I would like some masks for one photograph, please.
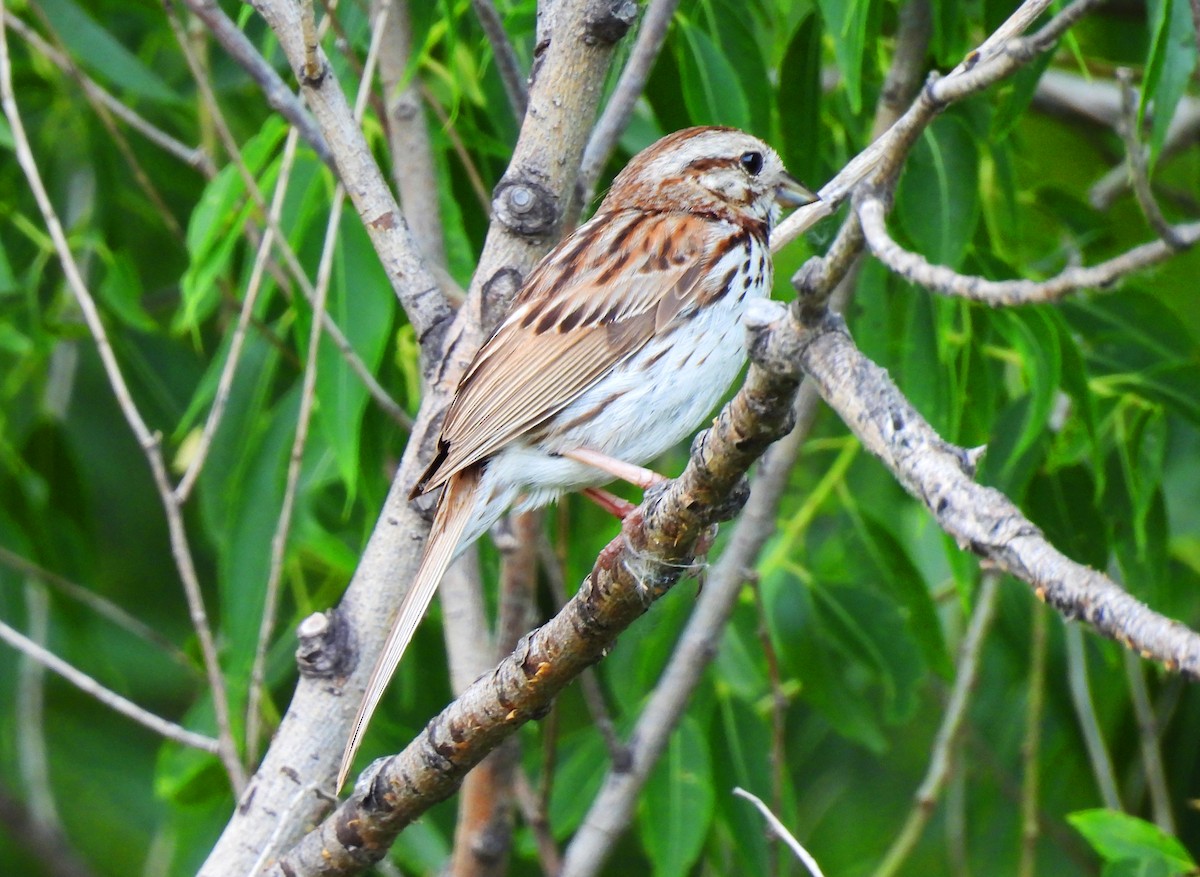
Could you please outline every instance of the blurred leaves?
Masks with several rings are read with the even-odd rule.
[[[755,811],[729,794],[739,784],[772,801],[832,875],[867,873],[907,813],[928,761],[981,570],[825,411],[790,476],[773,536],[637,809],[637,828],[616,846],[611,873],[785,873]],[[1061,303],[1003,310],[935,297],[864,261],[847,317],[856,338],[947,440],[986,448],[979,478],[1006,491],[1065,554],[1119,578],[1138,598],[1194,627],[1200,622],[1200,311],[1194,302],[1200,258],[1194,251],[1110,289],[1085,291]],[[36,154],[132,391],[179,476],[198,448],[246,294],[264,223],[246,177],[269,199],[282,178],[285,127],[241,68],[195,31],[221,110],[240,145],[244,172],[225,153],[159,8],[110,0],[41,0],[8,10],[61,43],[75,63],[153,124],[212,155],[219,171],[209,180],[125,127],[126,151],[93,114],[73,80],[10,33],[18,98]],[[184,667],[70,601],[52,599],[50,646],[125,695],[192,728],[212,733],[213,713],[150,470],[117,407],[16,161],[0,163],[0,545],[132,612],[190,655]],[[1157,0],[1141,6],[1105,6],[1048,55],[987,94],[948,109],[919,139],[904,169],[889,224],[899,240],[931,261],[992,278],[1045,277],[1072,263],[1098,263],[1151,237],[1130,196],[1101,211],[1090,204],[1087,189],[1122,159],[1118,138],[1087,119],[1040,113],[1038,79],[1045,67],[1084,68],[1101,85],[1116,65],[1136,66],[1156,189],[1171,215],[1194,214],[1200,161],[1162,148],[1175,108],[1196,95],[1194,37],[1187,0]],[[793,173],[816,188],[865,144],[894,45],[900,5],[869,0],[683,0],[609,175],[656,135],[697,123],[742,126],[776,144]],[[243,351],[185,521],[240,727],[308,351],[312,310],[276,253],[251,312]],[[235,804],[216,759],[161,742],[52,679],[42,720],[54,798],[71,841],[98,874],[193,874]],[[326,336],[318,349],[317,395],[282,572],[284,600],[268,659],[267,727],[279,720],[294,684],[292,631],[301,617],[336,602],[373,523],[407,438],[378,407]],[[1160,673],[1149,677],[1166,780],[1178,817],[1176,838],[1129,814],[1096,810],[1095,785],[1067,685],[1060,624],[1050,625],[1038,868],[1044,874],[1186,874],[1200,848],[1200,818],[1189,807],[1200,711],[1196,690]],[[465,286],[488,228],[486,195],[503,174],[517,129],[469,0],[410,3],[416,56],[411,66],[426,101],[451,276]],[[1011,582],[1004,586],[954,766],[956,791],[936,812],[962,848],[949,849],[931,829],[901,873],[1016,873],[1023,836],[1013,799],[1022,762],[1032,600]],[[380,383],[410,412],[420,403],[417,345],[356,216],[348,209],[338,233],[328,312]],[[563,693],[552,719],[522,730],[522,765],[546,803],[553,838],[568,843],[613,765],[577,687]],[[694,609],[697,585],[684,584],[626,633],[595,673],[613,723],[626,741]],[[379,755],[416,731],[450,696],[435,623],[423,628],[366,748]],[[1127,802],[1142,800],[1141,734],[1110,645],[1088,638],[1092,702]],[[303,145],[288,174],[280,226],[305,273],[315,277],[335,181]],[[933,2],[927,69],[954,66],[1015,4]],[[573,587],[617,528],[591,505],[569,499],[551,529]],[[18,660],[0,660],[0,791],[25,800],[29,783],[14,742],[27,724],[17,697]],[[438,807],[404,834],[392,857],[416,874],[439,870],[454,838],[453,804]],[[325,44],[342,85],[357,77],[370,35],[364,6],[337,7],[337,38]],[[496,4],[526,71],[537,57],[535,0]],[[777,259],[777,297],[790,297],[789,272],[832,240],[832,220]],[[23,629],[25,573],[0,564],[0,618]],[[38,873],[39,860],[0,830],[0,873]],[[512,873],[540,874],[532,828],[518,824]],[[247,8],[238,19],[250,40],[277,55],[263,22]],[[382,120],[370,109],[363,128],[386,163]],[[161,193],[163,209],[144,197],[143,177]],[[12,151],[11,130],[0,121],[0,150]],[[486,581],[495,581],[495,554],[484,551]],[[674,475],[682,451],[657,464]]]

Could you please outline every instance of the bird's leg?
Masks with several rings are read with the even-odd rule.
[[[593,487],[583,489],[582,494],[595,503],[602,509],[622,520],[636,508],[635,504],[602,489]]]
[[[561,456],[589,465],[615,477],[645,490],[654,485],[667,480],[665,476],[646,468],[625,462],[588,448],[579,448],[561,452]]]

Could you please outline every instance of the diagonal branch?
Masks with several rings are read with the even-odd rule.
[[[823,326],[808,332],[789,318],[780,317],[764,339],[763,361],[782,371],[797,367],[815,382],[819,392],[870,452],[877,456],[911,495],[926,505],[938,523],[962,548],[980,556],[983,562],[1031,585],[1036,596],[1072,620],[1084,620],[1100,633],[1190,678],[1200,678],[1200,634],[1151,610],[1102,573],[1070,560],[1054,547],[1005,495],[970,479],[980,450],[968,451],[945,442],[902,395],[885,371],[866,358],[856,347],[843,327]]]
[[[1026,0],[1001,27],[946,76],[931,74],[926,86],[904,115],[866,149],[861,152],[819,191],[821,200],[794,211],[774,232],[771,241],[773,252],[777,252],[824,218],[831,215],[869,177],[880,185],[895,178],[912,145],[936,115],[949,105],[981,91],[1014,73],[1051,48],[1067,29],[1099,4],[1099,0],[1074,0],[1031,37],[1019,36],[1050,4],[1049,0]]]
[[[437,280],[426,265],[359,127],[355,122],[344,92],[319,46],[310,47],[305,38],[300,5],[282,0],[256,0],[255,7],[271,27],[293,68],[300,74],[302,91],[330,148],[340,181],[345,185],[391,283],[419,339],[438,338],[448,325],[451,313]],[[320,74],[312,77],[303,75],[310,49],[315,49]]]
[[[156,733],[175,742],[213,754],[219,753],[219,740],[192,731],[150,712],[101,684],[45,648],[4,623],[0,621],[0,640],[47,668],[108,707]]]
[[[525,78],[521,72],[516,54],[493,0],[472,0],[472,6],[488,40],[510,106],[517,121],[520,122],[526,111],[528,102],[528,95]]]
[[[245,35],[213,0],[184,0],[188,9],[204,23],[222,47],[246,72],[262,91],[269,106],[286,118],[325,165],[334,168],[333,156],[321,130],[298,98]]]
[[[277,877],[294,873],[329,875],[354,875],[382,856],[400,831],[431,806],[454,793],[466,772],[523,724],[544,714],[557,693],[583,670],[601,658],[616,637],[693,568],[697,544],[712,525],[737,513],[746,498],[745,473],[771,442],[790,431],[798,375],[773,373],[752,365],[745,383],[710,428],[696,439],[686,471],[626,517],[621,534],[604,549],[576,595],[552,620],[523,638],[516,651],[454,701],[399,755],[377,761],[359,780],[351,797],[266,874]]]

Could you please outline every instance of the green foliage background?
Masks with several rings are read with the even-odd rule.
[[[901,826],[924,772],[981,572],[826,411],[797,466],[773,537],[718,652],[609,867],[609,873],[797,873],[798,866],[766,840],[758,816],[729,790],[738,784],[766,798],[831,875],[870,874]],[[1155,609],[1195,627],[1200,615],[1200,256],[1189,252],[1110,291],[1089,291],[1059,305],[998,309],[934,297],[867,261],[848,318],[856,339],[949,441],[989,447],[980,479],[1006,491],[1068,556],[1109,572]],[[9,31],[17,98],[42,171],[138,404],[173,460],[185,460],[209,407],[256,251],[242,232],[262,221],[216,135],[159,4],[113,0],[42,0],[8,5],[8,11],[60,42],[77,65],[157,125],[217,157],[211,180],[122,127],[129,149],[167,209],[157,209],[76,82]],[[119,604],[183,652],[181,656],[102,617],[9,563],[0,563],[0,615],[109,687],[159,713],[211,734],[212,708],[148,466],[116,404],[13,151],[9,128],[0,125],[0,548]],[[890,225],[896,237],[931,260],[990,277],[1046,277],[1075,259],[1091,265],[1154,237],[1128,194],[1105,211],[1089,206],[1087,188],[1123,158],[1119,138],[1103,126],[1031,107],[1041,64],[938,118],[907,164]],[[691,124],[733,124],[769,139],[797,175],[818,186],[863,146],[894,44],[897,4],[880,0],[683,0],[641,105],[607,174],[662,133]],[[14,651],[0,659],[0,804],[0,874],[54,874],[13,820],[52,801],[70,845],[95,874],[189,874],[200,864],[235,804],[217,760],[162,741],[54,677],[38,682]],[[312,310],[268,273],[226,415],[186,518],[235,711],[241,717],[299,397]],[[1086,669],[1067,657],[1063,621],[1050,617],[1040,747],[1038,871],[1056,874],[1180,873],[1200,850],[1200,694],[1180,678],[1143,664],[1177,830],[1174,839],[1103,811],[1066,679]],[[406,439],[331,349],[321,351],[315,415],[284,567],[284,611],[270,655],[269,724],[285,709],[294,679],[292,632],[298,619],[334,604],[353,570]],[[949,791],[903,874],[1013,874],[1021,851],[1020,794],[1034,616],[1045,611],[1022,584],[1005,581]],[[451,275],[466,285],[488,221],[463,164],[466,155],[489,189],[501,177],[517,128],[468,0],[411,4],[430,116]],[[1195,216],[1200,187],[1198,154],[1160,152],[1175,105],[1195,92],[1195,37],[1186,0],[1111,4],[1072,31],[1050,63],[1106,81],[1120,64],[1140,73],[1156,182],[1169,218]],[[356,216],[346,211],[331,285],[330,312],[386,388],[412,413],[418,404],[415,342]],[[534,784],[549,782],[554,837],[569,838],[610,763],[577,690],[568,690],[552,718],[522,731],[525,766]],[[1091,710],[1110,749],[1127,814],[1151,817],[1126,659],[1118,645],[1084,636]],[[696,595],[685,584],[632,629],[598,670],[615,722],[628,730],[668,656]],[[364,749],[372,757],[407,741],[450,696],[439,629],[425,624]],[[203,38],[210,78],[251,173],[268,193],[279,171],[285,128],[238,66]],[[282,217],[288,239],[311,274],[317,263],[333,186],[328,170],[301,146]],[[930,66],[948,70],[1012,10],[1012,3],[934,1]],[[548,525],[566,552],[567,582],[578,582],[616,527],[574,497]],[[450,801],[400,837],[395,861],[428,872],[440,867],[454,832]],[[363,4],[344,2],[337,12],[345,51],[331,51],[341,83],[354,83],[369,37]],[[533,0],[501,0],[498,5],[524,65],[532,60]],[[789,297],[791,271],[832,239],[831,220],[777,259],[777,297]],[[264,24],[245,7],[224,4],[290,83],[292,79]],[[531,833],[518,827],[512,871],[538,873]],[[386,167],[386,140],[376,113],[363,126]],[[44,745],[48,778],[36,783],[25,756]],[[556,747],[552,778],[543,779],[547,746]],[[684,448],[658,465],[678,472]]]

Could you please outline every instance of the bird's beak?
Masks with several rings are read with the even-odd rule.
[[[776,201],[781,207],[790,208],[800,207],[820,200],[818,195],[809,189],[797,180],[785,173],[783,181],[776,191]]]

